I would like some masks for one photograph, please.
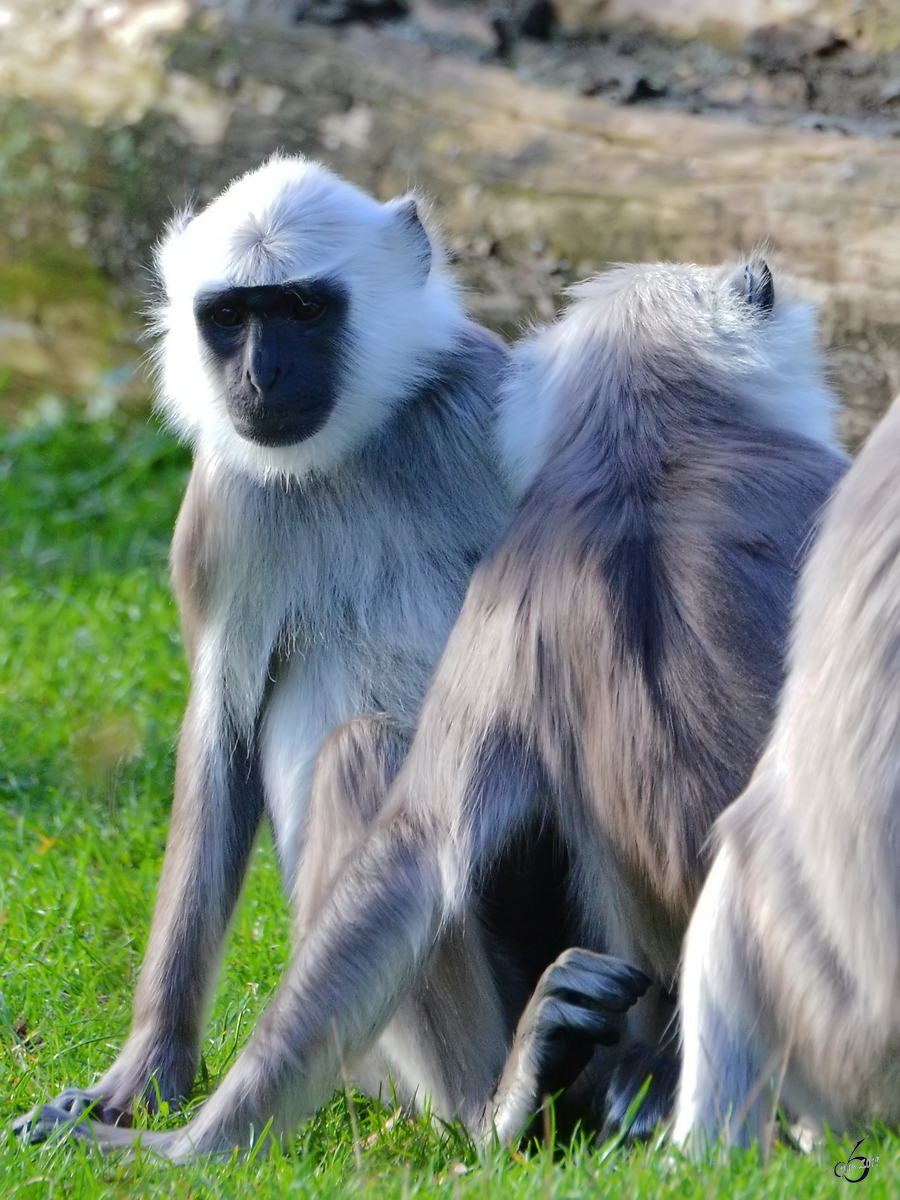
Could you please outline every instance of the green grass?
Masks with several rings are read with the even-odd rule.
[[[0,434],[0,1124],[69,1083],[89,1081],[111,1062],[127,1031],[131,996],[145,939],[163,849],[177,732],[188,683],[166,571],[167,544],[189,465],[184,451],[143,421],[121,417],[102,425],[69,420],[56,427]],[[353,1108],[360,1132],[355,1144],[347,1101],[338,1096],[282,1151],[257,1160],[169,1168],[141,1156],[134,1162],[109,1159],[64,1142],[24,1149],[0,1133],[0,1197],[218,1197],[299,1195],[448,1196],[785,1197],[841,1195],[848,1185],[833,1176],[833,1163],[850,1152],[845,1141],[806,1158],[778,1146],[765,1166],[756,1153],[734,1154],[725,1164],[695,1167],[660,1147],[598,1149],[583,1145],[513,1154],[497,1151],[481,1162],[460,1131],[402,1119],[389,1128],[385,1109],[357,1097]],[[229,1066],[279,977],[289,946],[289,919],[271,849],[264,842],[256,853],[252,876],[232,938],[205,1048],[196,1104]],[[900,1195],[900,1141],[882,1130],[868,1140],[880,1161],[857,1190],[866,1197]],[[184,1117],[171,1114],[154,1122],[176,1124]]]

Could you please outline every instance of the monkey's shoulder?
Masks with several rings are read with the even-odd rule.
[[[567,610],[584,590],[610,590],[612,579],[627,578],[637,590],[645,592],[653,580],[669,574],[676,581],[689,559],[692,570],[711,577],[724,571],[723,557],[737,554],[765,560],[775,571],[797,574],[800,550],[811,534],[831,493],[847,469],[848,459],[840,452],[798,434],[760,428],[741,428],[715,438],[694,437],[674,446],[652,468],[620,458],[558,457],[547,463],[519,505],[501,542],[482,564],[473,582],[473,595],[492,605],[501,596],[511,603],[523,603]]]
[[[511,357],[508,347],[495,334],[467,320],[461,325],[453,342],[424,366],[422,377],[409,402],[400,408],[393,423],[384,430],[384,436],[392,439],[403,438],[420,441],[423,434],[440,439],[442,454],[452,452],[452,445],[444,444],[448,437],[464,440],[471,436],[483,437],[488,422],[493,421],[502,382]]]

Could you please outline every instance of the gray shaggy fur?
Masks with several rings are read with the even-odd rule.
[[[717,824],[718,855],[687,936],[683,992],[684,1062],[674,1135],[698,1154],[718,1141],[742,1143],[765,1136],[780,1081],[780,1102],[790,1117],[810,1129],[845,1130],[879,1118],[894,1126],[900,1119],[900,840],[900,690],[897,677],[900,660],[900,492],[896,480],[900,445],[900,406],[895,402],[830,503],[821,534],[804,571],[790,657],[790,671],[771,740],[749,787]]]
[[[539,333],[516,352],[499,435],[522,502],[504,538],[478,569],[424,702],[414,739],[401,768],[402,732],[362,719],[332,737],[318,760],[311,821],[345,807],[356,827],[342,863],[328,868],[321,892],[302,901],[306,928],[286,978],[242,1055],[198,1115],[181,1131],[150,1138],[159,1153],[177,1160],[246,1143],[269,1122],[279,1136],[322,1103],[339,1079],[342,1060],[355,1068],[382,1033],[381,1046],[408,1039],[400,1056],[432,1094],[437,1115],[459,1117],[477,1135],[510,1138],[527,1122],[546,1088],[579,1072],[594,1045],[616,1042],[624,1013],[647,985],[643,975],[601,955],[618,953],[667,983],[674,979],[682,933],[705,870],[702,847],[712,820],[744,787],[768,732],[779,687],[795,578],[820,509],[845,465],[829,443],[832,405],[805,316],[764,285],[768,268],[758,263],[725,271],[663,266],[625,269],[590,285],[559,324]],[[665,1010],[658,990],[627,1017],[630,1037],[660,1041]],[[432,1000],[425,1042],[402,1014],[423,990]],[[591,1086],[600,1087],[601,1120],[610,1063],[572,1088],[590,1117]],[[557,929],[537,933],[543,909],[564,914]],[[106,1147],[129,1140],[127,1130],[94,1132]],[[533,1001],[508,983],[517,976],[536,989]],[[586,949],[555,956],[574,941]],[[516,926],[519,907],[534,917]]]

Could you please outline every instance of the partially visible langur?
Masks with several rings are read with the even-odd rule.
[[[683,1063],[674,1130],[674,1138],[699,1155],[719,1142],[741,1144],[766,1136],[777,1098],[791,1119],[814,1131],[826,1124],[835,1132],[880,1118],[892,1126],[900,1120],[900,485],[900,403],[896,402],[835,494],[802,577],[786,686],[768,748],[748,788],[716,825],[718,851],[687,936],[682,995]]]
[[[833,438],[834,400],[824,381],[812,312],[780,295],[764,262],[736,268],[649,266],[620,269],[580,287],[565,318],[519,346],[505,394],[499,438],[520,503],[504,539],[478,568],[425,700],[411,749],[390,720],[358,718],[335,733],[318,759],[309,828],[326,832],[345,813],[346,858],[297,884],[303,936],[285,980],[237,1062],[196,1117],[177,1133],[144,1135],[160,1154],[176,1160],[247,1143],[271,1120],[276,1137],[316,1110],[340,1079],[341,1059],[352,1067],[383,1053],[434,1094],[437,1115],[459,1117],[478,1136],[510,1138],[529,1121],[543,1093],[568,1085],[585,1121],[617,1114],[649,1068],[662,1080],[647,1117],[655,1120],[671,1101],[658,1048],[667,1012],[659,987],[626,1016],[629,1046],[613,1079],[616,1053],[593,1047],[616,1042],[623,1017],[647,980],[603,954],[616,954],[667,985],[675,979],[683,933],[704,874],[703,845],[714,817],[744,788],[768,732],[779,692],[795,576],[821,507],[845,466]],[[129,1131],[91,1127],[105,1148],[128,1141]],[[398,1039],[416,1028],[419,1053],[397,1052]],[[455,1096],[441,1084],[463,1078]]]

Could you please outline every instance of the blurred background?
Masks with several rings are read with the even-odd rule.
[[[761,246],[796,275],[800,291],[819,302],[837,385],[847,405],[844,435],[855,446],[900,387],[900,6],[891,0],[192,0],[0,0],[0,423],[51,422],[73,404],[88,418],[146,402],[151,386],[142,365],[141,310],[151,290],[152,244],[175,207],[202,201],[278,147],[316,157],[383,198],[415,185],[432,197],[475,315],[508,336],[532,319],[553,317],[564,286],[612,261],[664,258],[714,261]]]

